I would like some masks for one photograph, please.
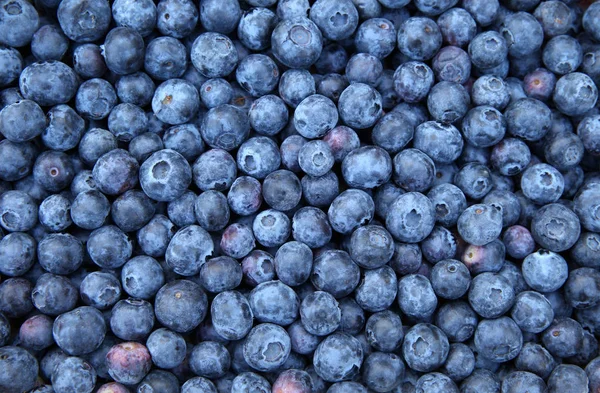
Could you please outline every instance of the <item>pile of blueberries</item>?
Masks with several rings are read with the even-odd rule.
[[[0,0],[0,393],[600,393],[600,65],[600,1],[543,0]]]

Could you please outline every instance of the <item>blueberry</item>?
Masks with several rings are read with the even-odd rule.
[[[294,240],[302,242],[313,248],[321,247],[330,241],[332,234],[332,227],[328,221],[327,216],[322,210],[314,207],[303,207],[294,214],[292,221],[292,233]]]
[[[254,97],[261,97],[271,92],[276,87],[279,80],[279,71],[277,66],[271,58],[265,55],[257,54],[252,54],[241,60],[236,70],[236,79],[238,83]]]
[[[252,327],[253,313],[248,300],[238,292],[234,291],[225,291],[218,294],[214,299],[211,306],[212,323],[217,333],[222,337],[231,340],[237,340],[246,336]]]
[[[209,31],[215,31],[223,34],[227,34],[232,32],[238,24],[242,15],[242,11],[237,0],[228,0],[223,2],[219,2],[212,0],[202,0],[200,3],[200,20],[203,27]]]
[[[157,17],[156,26],[161,33],[176,38],[183,38],[191,34],[198,21],[198,9],[195,4],[187,0],[161,0],[157,6]]]
[[[434,83],[434,75],[433,71],[427,64],[417,61],[409,61],[400,65],[396,70],[393,77],[394,81],[394,88],[399,97],[405,101],[411,103],[415,103],[423,100],[428,94]]]
[[[469,1],[467,1],[462,4],[463,8],[452,8],[442,13],[438,18],[437,23],[443,38],[444,42],[454,46],[462,47],[468,44],[476,34],[477,30],[477,25],[474,18],[478,18],[477,22],[481,25],[483,25],[482,20],[485,15],[479,12],[472,16],[469,13]]]
[[[430,113],[434,120],[444,123],[453,123],[463,118],[467,112],[470,102],[470,96],[463,86],[455,82],[442,81],[433,86],[427,98],[427,106]]]
[[[166,327],[176,332],[181,333],[190,331],[198,326],[205,319],[207,308],[207,299],[206,295],[199,285],[191,281],[185,280],[176,280],[168,283],[159,289],[155,299],[155,312],[157,320]]]
[[[124,342],[113,346],[106,355],[106,362],[110,376],[113,380],[126,385],[134,385],[141,382],[151,369],[151,356],[146,347],[140,343],[134,342]]]
[[[505,116],[507,123],[509,134],[530,141],[535,141],[539,140],[545,136],[549,129],[551,124],[551,113],[547,106],[542,102],[531,98],[522,98],[511,103],[505,111]]]
[[[472,374],[463,381],[460,386],[461,388],[461,392],[468,393],[486,393],[499,392],[501,388],[501,383],[494,373],[486,369],[475,369]]]
[[[355,338],[349,335],[342,333],[335,333],[330,335],[320,343],[313,357],[314,368],[318,376],[329,382],[340,382],[345,380],[349,380],[358,375],[363,359],[363,352],[360,342]]]
[[[543,378],[547,378],[556,366],[556,361],[552,356],[542,345],[533,343],[525,343],[519,355],[515,360],[515,364],[518,370],[531,372]]]
[[[133,297],[144,299],[149,299],[153,297],[164,284],[165,279],[163,270],[159,263],[152,258],[145,256],[138,256],[129,260],[123,267],[121,271],[121,281],[123,286],[123,290]]]
[[[513,176],[521,172],[526,169],[531,160],[531,153],[528,146],[522,141],[516,138],[507,138],[502,140],[493,147],[490,159],[492,164],[502,175],[509,176]]]
[[[110,273],[100,272],[92,272],[85,277],[82,281],[79,288],[79,292],[82,300],[85,305],[91,306],[101,310],[110,309],[120,299],[122,291],[120,283],[117,277]],[[74,288],[73,292],[77,291]],[[74,307],[75,302],[73,302]]]
[[[374,352],[366,358],[363,365],[362,376],[364,383],[370,388],[377,392],[386,392],[399,386],[403,380],[405,368],[404,363],[398,355],[390,353],[378,352]]]
[[[500,33],[493,31],[486,31],[475,36],[468,46],[468,51],[472,61],[475,66],[481,69],[488,69],[500,65],[506,58],[508,54],[508,44]]]
[[[486,319],[481,321],[477,326],[474,340],[476,351],[485,358],[495,362],[504,362],[515,358],[519,353],[523,345],[523,337],[521,331],[513,320],[507,317],[502,317],[495,319]]]
[[[25,99],[4,107],[0,112],[0,131],[5,138],[12,142],[23,142],[31,140],[40,135],[47,126],[47,120],[45,114],[37,103],[31,100]]]
[[[18,232],[7,234],[7,235],[0,239],[0,273],[10,277],[20,276],[26,273],[35,263],[36,245],[35,239],[26,233]]]
[[[73,221],[80,228],[91,230],[99,228],[105,223],[110,211],[110,204],[107,198],[101,192],[92,189],[78,194],[73,201],[70,214]]]
[[[24,69],[19,78],[19,87],[25,99],[34,101],[41,106],[50,106],[67,103],[75,96],[79,83],[76,73],[68,66],[62,62],[54,61],[45,61],[33,63]]]
[[[352,151],[360,147],[360,141],[356,132],[351,128],[344,126],[337,126],[331,130],[322,138],[330,147],[336,162],[342,162],[345,157]]]
[[[596,306],[600,301],[600,276],[597,271],[592,268],[587,268],[583,268],[575,269],[570,271],[569,276],[564,286],[565,296],[571,306],[577,309],[586,309]]]
[[[107,68],[103,57],[101,48],[97,45],[92,43],[78,45],[73,52],[73,69],[78,75],[84,78],[99,78],[106,72]]]
[[[112,12],[113,18],[117,26],[128,27],[137,30],[143,37],[147,36],[155,29],[157,13],[156,6],[153,2],[146,0],[142,1],[118,0],[112,4]]]
[[[91,233],[86,245],[89,256],[98,266],[106,268],[116,268],[122,266],[131,257],[133,250],[133,246],[131,241],[127,235],[117,227],[113,225],[109,225],[98,228]]]
[[[246,339],[243,348],[243,354],[246,361],[251,367],[259,371],[272,371],[277,369],[284,364],[291,352],[291,343],[290,338],[286,331],[280,326],[269,323],[263,323],[256,326],[251,330]]]
[[[339,327],[341,319],[341,312],[338,303],[332,295],[326,292],[320,291],[316,291],[305,297],[299,308],[301,323],[308,333],[318,336],[326,336],[334,331]]]
[[[524,371],[513,371],[504,378],[502,382],[502,391],[508,393],[518,392],[524,389],[533,393],[538,393],[546,392],[546,385],[540,377],[532,373]]]
[[[531,232],[535,241],[542,247],[555,252],[562,252],[572,247],[576,242],[579,237],[581,230],[578,217],[573,211],[561,204],[557,203],[552,203],[541,208],[534,214],[531,225]]]
[[[175,125],[186,123],[195,115],[199,108],[200,102],[199,94],[196,88],[188,81],[181,79],[169,79],[158,86],[154,94],[152,101],[152,109],[158,119],[168,124]]]
[[[322,48],[322,33],[314,22],[304,17],[282,20],[275,28],[271,36],[271,44],[274,57],[285,65],[291,68],[307,68],[316,62],[320,55]],[[314,7],[311,10],[311,17],[313,17]],[[353,19],[349,18],[349,24],[352,24]]]
[[[229,353],[223,345],[217,342],[209,341],[204,341],[195,346],[192,350],[189,360],[191,370],[197,375],[209,378],[218,378],[223,376],[229,368],[231,362]]]
[[[441,46],[442,42],[442,35],[438,26],[432,19],[425,17],[411,17],[402,23],[398,28],[398,35],[397,39],[400,52],[412,60],[422,61],[429,60],[437,53]]]
[[[191,60],[195,68],[203,75],[208,78],[224,77],[230,74],[236,68],[238,61],[238,55],[232,41],[227,37],[218,33],[204,33],[196,38],[191,49]]]
[[[381,311],[383,312],[374,313],[367,321],[365,328],[365,335],[370,345],[376,350],[384,352],[390,352],[396,350],[400,345],[404,337],[404,333],[401,327],[402,323],[399,315],[391,311]]]
[[[471,60],[467,52],[457,47],[449,46],[441,49],[434,57],[432,63],[433,70],[438,80],[461,83],[465,83],[469,78],[471,71]]]
[[[308,175],[303,177],[301,182],[302,188],[302,192],[304,199],[309,205],[322,208],[330,205],[331,203],[339,193],[339,182],[335,172],[329,170],[325,175],[316,177]]]
[[[316,93],[316,86],[314,78],[307,70],[297,69],[289,69],[282,74],[279,83],[278,91],[281,98],[286,104],[293,108],[295,108],[306,98]]]
[[[431,284],[436,295],[446,299],[457,299],[463,296],[467,291],[471,283],[471,278],[468,270],[465,265],[456,260],[450,259],[446,259],[439,262],[432,268],[431,275]]]
[[[306,371],[295,369],[291,369],[281,372],[273,384],[273,392],[280,392],[294,389],[292,390],[302,393],[308,393],[312,391],[313,384],[311,376]]]
[[[428,193],[427,196],[434,206],[435,216],[436,222],[446,227],[455,225],[460,215],[467,207],[466,199],[463,193],[459,188],[452,184],[442,184],[434,186]]]
[[[165,255],[165,261],[176,273],[185,276],[191,276],[197,274],[209,256],[213,254],[214,247],[213,242],[208,232],[201,227],[196,225],[189,225],[177,231],[169,243]]]
[[[573,208],[579,219],[583,228],[589,231],[597,232],[600,228],[600,206],[596,203],[598,194],[600,193],[600,184],[596,182],[590,182],[582,187],[575,196]]]
[[[55,319],[53,329],[53,337],[59,347],[68,354],[74,356],[83,355],[91,352],[98,348],[104,339],[106,332],[106,327],[105,322],[100,311],[94,308],[86,306],[82,306],[60,315]]]
[[[419,323],[410,328],[406,334],[404,340],[402,347],[402,352],[407,365],[412,369],[421,372],[429,372],[443,365],[448,356],[450,346],[447,338],[443,331],[433,325],[424,323]]]
[[[276,280],[264,282],[258,285],[250,292],[249,299],[249,303],[255,318],[260,322],[285,326],[290,325],[297,318],[299,309],[299,300],[294,290],[280,281]]]
[[[534,333],[539,333],[546,329],[551,324],[554,314],[550,302],[544,297],[536,292],[530,291],[526,291],[521,293],[516,297],[515,304],[511,312],[511,316],[523,331]]]
[[[254,250],[242,260],[242,269],[245,283],[252,287],[264,282],[273,280],[275,277],[274,260],[273,256],[266,252],[261,250]]]
[[[111,12],[110,5],[107,1],[101,0],[92,1],[74,0],[70,0],[65,2],[60,2],[57,13],[59,23],[63,31],[68,38],[76,42],[90,42],[98,40],[105,35],[108,30],[111,19]]]
[[[233,258],[241,259],[250,253],[255,246],[255,238],[251,228],[249,225],[235,223],[228,226],[223,233],[221,238],[220,245],[221,250],[224,254]]]
[[[248,137],[250,130],[250,124],[245,113],[241,110],[232,105],[221,105],[221,106],[210,109],[203,119],[201,126],[201,134],[205,142],[211,147],[230,151],[239,147]]]
[[[203,288],[209,292],[218,293],[236,288],[241,283],[242,277],[242,269],[240,265],[237,261],[229,257],[223,256],[210,259],[201,266],[199,277],[199,281]]]
[[[458,220],[457,227],[462,238],[470,244],[481,246],[487,244],[496,239],[500,235],[502,227],[502,213],[500,208],[491,205],[481,204],[477,204],[469,207],[461,214]]]
[[[409,274],[400,279],[398,283],[398,304],[403,313],[413,319],[423,321],[429,319],[433,315],[438,303],[436,296],[430,281],[424,276],[417,274]]]
[[[377,123],[373,129],[372,133],[372,137],[374,144],[386,150],[388,153],[393,154],[397,153],[407,145],[414,136],[414,128],[402,113],[395,112],[391,112],[384,115]]]
[[[4,69],[0,75],[0,85],[4,86],[10,84],[16,80],[19,76],[22,71],[24,66],[23,59],[20,53],[15,48],[7,47],[3,46],[0,50],[0,61],[3,65]]]
[[[502,276],[494,273],[487,272],[477,275],[472,282],[469,291],[468,297],[471,307],[481,316],[485,318],[496,318],[504,314],[513,306],[515,294],[510,282]]]
[[[19,143],[15,143],[5,139],[0,142],[0,155],[7,158],[0,163],[0,179],[4,181],[15,181],[23,178],[30,174],[34,163],[36,149],[32,142]]]
[[[363,83],[371,86],[376,87],[383,74],[383,66],[380,60],[376,56],[365,53],[358,53],[349,59],[345,69],[345,75],[349,83]]]
[[[369,85],[362,83],[354,83],[347,87],[340,96],[338,103],[338,110],[341,119],[347,126],[358,129],[363,129],[371,127],[379,120],[382,115],[382,101],[381,94]]]
[[[375,312],[382,311],[390,307],[396,297],[397,292],[400,291],[395,273],[391,267],[384,266],[377,269],[369,270],[364,271],[361,282],[356,289],[355,296],[356,301],[362,309],[371,312]]]
[[[375,206],[371,196],[362,190],[354,189],[348,189],[337,196],[330,205],[328,212],[328,217],[332,228],[337,232],[344,234],[348,234],[358,227],[369,223],[373,219]]]
[[[386,227],[395,239],[404,242],[414,243],[419,242],[426,238],[432,232],[435,222],[435,211],[432,202],[422,194],[415,192],[409,192],[398,197],[392,204],[390,208],[389,214],[386,219]]]
[[[368,53],[381,59],[386,57],[392,52],[396,45],[396,32],[394,26],[391,21],[383,18],[372,18],[362,23],[356,32],[355,39],[355,43],[356,47],[359,52]]]
[[[600,17],[600,7],[597,5],[591,4],[589,8],[587,9],[583,15],[582,24],[585,31],[595,39],[598,40],[600,37],[600,31],[597,26],[596,23]]]
[[[257,7],[258,8],[253,8],[243,14],[237,26],[238,37],[244,46],[251,50],[262,50],[267,49],[270,45],[271,34],[278,20],[276,14],[267,8]]]
[[[120,149],[114,149],[99,157],[96,162],[93,169],[93,178],[97,185],[97,188],[102,192],[109,195],[115,195],[120,194],[132,188],[137,185],[138,179],[139,163],[127,151]]]
[[[571,250],[571,255],[574,261],[579,265],[585,267],[596,267],[600,266],[600,260],[597,253],[600,249],[600,235],[592,232],[583,232],[580,237]]]
[[[43,269],[51,273],[64,275],[73,273],[80,267],[83,261],[83,247],[81,241],[71,234],[65,233],[59,233],[55,234],[49,234],[45,236],[39,241],[37,251],[38,261]]]
[[[242,372],[235,377],[232,384],[231,389],[241,393],[248,393],[252,392],[261,393],[269,393],[271,390],[271,385],[265,378],[260,375],[253,372]],[[213,391],[208,391],[208,388],[205,392],[213,393]],[[218,392],[214,388],[214,393]],[[188,393],[192,393],[191,391]],[[200,391],[196,392],[200,393]]]
[[[504,244],[498,239],[481,246],[473,245],[467,245],[462,253],[461,260],[467,267],[472,274],[476,275],[483,272],[499,272],[505,263],[505,256],[506,250]]]
[[[197,187],[204,191],[211,190],[223,191],[230,187],[235,179],[237,172],[236,164],[230,154],[223,150],[219,149],[212,149],[202,154],[201,154],[195,162],[192,168],[193,172],[193,180]]]
[[[338,41],[349,37],[353,34],[357,27],[359,14],[352,1],[346,0],[339,2],[328,0],[318,0],[310,9],[310,17],[326,38],[330,40]]]
[[[130,298],[130,299],[118,301],[111,310],[110,326],[113,333],[119,338],[125,340],[142,340],[146,338],[152,330],[154,323],[154,312],[151,304],[144,300]]]
[[[553,96],[553,100],[558,110],[569,116],[581,116],[593,108],[597,101],[598,97],[598,89],[592,80],[588,75],[578,72],[572,72],[562,77],[557,81]]]
[[[575,393],[578,392],[584,392],[588,391],[588,378],[584,370],[574,365],[558,365],[550,376],[547,382],[548,384],[548,392],[553,392],[566,391]]]
[[[324,136],[327,132],[335,127],[338,121],[338,112],[333,102],[328,98],[317,94],[313,94],[302,100],[298,105],[294,113],[294,126],[300,135],[308,139],[314,139]]]
[[[341,250],[330,250],[324,252],[315,258],[311,278],[312,283],[317,289],[331,293],[335,298],[341,298],[350,294],[358,286],[360,278],[360,269],[352,260],[346,252]]]

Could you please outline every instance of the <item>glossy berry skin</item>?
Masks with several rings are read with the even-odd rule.
[[[291,390],[300,393],[311,393],[313,385],[311,377],[306,371],[294,369],[291,369],[284,371],[278,376],[273,385],[273,393],[282,393]]]
[[[398,282],[398,304],[403,313],[413,319],[419,321],[426,321],[433,315],[438,303],[436,296],[430,281],[424,276],[417,274],[410,274],[401,278]]]
[[[140,184],[146,195],[157,201],[161,201],[170,202],[180,197],[192,181],[192,172],[188,163],[182,155],[170,149],[166,149],[153,153],[140,167]]]
[[[336,330],[339,326],[341,318],[341,312],[339,308],[338,303],[332,295],[326,292],[320,291],[315,291],[302,300],[299,310],[302,324],[308,333],[320,336],[326,336]]]
[[[218,378],[224,375],[229,368],[231,362],[229,353],[223,345],[219,343],[211,341],[204,341],[195,346],[192,350],[189,359],[191,370],[197,375],[209,378]]]
[[[74,236],[67,233],[59,233],[55,234],[49,234],[43,237],[38,243],[37,254],[40,265],[47,271],[51,273],[64,275],[73,273],[80,267],[83,261],[83,249],[81,241]]]
[[[551,122],[551,113],[548,107],[541,101],[531,98],[522,98],[512,102],[507,108],[504,114],[507,121],[508,133],[515,137],[519,137],[527,141],[537,141],[544,137],[550,128]]]
[[[434,120],[444,123],[453,123],[463,118],[467,112],[470,102],[470,98],[465,88],[461,85],[455,82],[442,81],[433,86],[427,98],[427,107]]]
[[[43,106],[52,106],[60,104],[65,104],[75,96],[79,83],[76,73],[70,67],[63,63],[58,61],[49,61],[47,62],[37,62],[30,65],[24,69],[19,78],[19,87],[22,92],[25,99],[34,101]],[[61,82],[55,84],[49,89],[45,88],[47,80],[55,78]]]
[[[203,191],[211,190],[224,191],[230,187],[236,178],[237,171],[236,164],[232,156],[224,150],[218,149],[211,149],[199,156],[194,163],[192,168],[193,174],[193,180],[197,187]]]
[[[316,86],[314,78],[307,70],[299,69],[289,69],[282,74],[279,82],[278,93],[282,100],[290,107],[295,108],[306,98],[316,93]]]
[[[524,259],[522,269],[524,277],[527,283],[532,289],[544,292],[552,292],[558,289],[564,284],[568,277],[568,268],[565,260],[560,255],[550,251],[541,249],[529,255]]]
[[[190,225],[179,230],[173,237],[170,242],[165,254],[165,262],[178,274],[186,276],[196,275],[209,256],[213,255],[214,247],[213,241],[208,232],[201,227],[196,225]]]
[[[465,196],[459,188],[452,184],[442,184],[432,187],[427,196],[434,206],[436,223],[448,227],[455,225],[460,215],[466,209],[467,205]]]
[[[399,97],[407,102],[414,103],[421,101],[426,97],[434,83],[434,74],[432,69],[427,64],[416,61],[410,61],[400,65],[396,70],[393,77],[394,81],[394,88]]]
[[[505,278],[497,274],[487,272],[478,275],[473,280],[470,287],[468,297],[470,305],[478,314],[484,318],[496,318],[502,315],[510,309],[514,302],[514,298],[515,294],[510,282]]]
[[[433,161],[429,156],[418,149],[404,149],[395,156],[393,161],[394,175],[394,180],[396,184],[410,192],[423,192],[429,189],[433,182],[435,171],[435,165]],[[415,144],[417,144],[415,139]]]
[[[26,273],[35,263],[36,243],[35,239],[26,233],[19,232],[15,232],[6,235],[0,239],[0,273],[6,276],[11,277],[20,276]]]
[[[231,40],[227,37],[221,34],[214,32],[209,32],[198,36],[192,45],[190,57],[195,68],[205,77],[210,78],[224,77],[230,74],[236,66],[238,62],[238,54]]]
[[[308,139],[314,139],[324,136],[330,130],[335,127],[338,121],[338,112],[333,101],[326,97],[318,94],[313,94],[302,100],[298,105],[294,114],[294,125],[299,134]],[[319,108],[319,112],[315,113],[316,108]]]

